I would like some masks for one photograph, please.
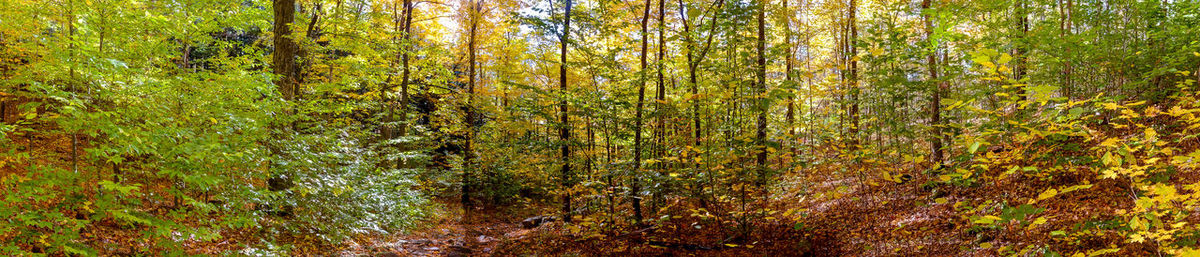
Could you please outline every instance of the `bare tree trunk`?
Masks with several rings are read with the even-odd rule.
[[[641,226],[643,217],[641,206],[641,180],[640,176],[642,147],[643,115],[645,92],[648,44],[648,23],[650,12],[651,4],[650,0],[645,0],[645,6],[644,13],[641,25],[642,44],[641,49],[639,78],[638,97],[635,114],[635,129],[634,152],[634,158],[633,162],[634,166],[633,182],[631,186],[632,196],[632,201],[635,223]]]
[[[937,43],[933,38],[933,27],[931,17],[928,13],[931,7],[931,0],[923,0],[922,5],[926,39],[931,48],[930,52],[927,57],[928,70],[929,74],[929,83],[931,87],[931,96],[930,111],[931,119],[930,123],[931,127],[931,155],[930,160],[940,165],[943,160],[943,143],[941,139],[942,129],[940,110],[941,98],[942,82],[938,81],[937,59],[936,55],[937,51]]]
[[[767,115],[769,109],[766,99],[760,98],[756,98],[755,105],[758,111],[756,137],[757,168],[760,176],[756,182],[760,187],[763,182],[763,176],[765,172],[767,156],[766,141]],[[766,3],[759,3],[757,17],[757,50],[758,54],[757,59],[756,82],[758,89],[758,93],[761,97],[767,91],[766,76],[766,55],[765,44],[766,40],[765,27],[765,9]]]
[[[1063,65],[1061,94],[1069,101],[1072,99],[1073,91],[1073,79],[1072,75],[1073,69],[1071,57],[1071,46],[1067,44],[1063,54],[1065,60]],[[1066,0],[1065,6],[1060,7],[1062,8],[1060,27],[1060,37],[1065,40],[1065,37],[1073,34],[1073,0]]]
[[[850,35],[847,43],[849,67],[849,76],[850,106],[849,111],[850,125],[848,133],[851,140],[851,149],[856,150],[860,148],[859,135],[859,123],[860,119],[859,108],[859,99],[861,90],[858,79],[858,75],[857,46],[857,27],[856,22],[857,0],[850,0],[849,13],[849,19],[847,25],[849,27]]]
[[[1017,24],[1018,33],[1015,37],[1014,60],[1015,58],[1014,78],[1019,81],[1025,78],[1027,71],[1027,59],[1028,45],[1026,41],[1029,28],[1028,23],[1028,5],[1027,0],[1017,0],[1016,6]],[[1017,93],[1019,97],[1019,101],[1023,102],[1028,99],[1027,87],[1020,86]]]
[[[656,26],[658,30],[658,40],[655,67],[657,75],[656,79],[655,123],[653,131],[654,143],[652,149],[653,155],[657,160],[654,167],[660,177],[664,176],[666,172],[665,151],[666,146],[665,137],[668,130],[665,125],[664,113],[665,103],[664,62],[665,52],[665,4],[666,0],[658,0],[658,20]],[[665,190],[669,190],[670,184],[666,183],[652,194],[651,210],[659,210],[658,206],[662,203],[662,195]]]
[[[562,167],[561,170],[564,193],[562,201],[562,215],[565,222],[570,223],[572,218],[571,211],[571,196],[570,192],[573,185],[570,161],[570,131],[567,95],[568,84],[567,83],[567,50],[570,31],[570,24],[572,4],[572,0],[567,0],[565,9],[564,26],[561,37],[560,70],[560,91],[562,99],[560,101],[560,128],[559,130]]]
[[[794,53],[795,49],[792,44],[791,18],[793,14],[788,5],[788,0],[783,0],[782,3],[785,14],[784,26],[785,36],[784,43],[787,50],[785,62],[785,81],[789,82],[793,82],[793,67]],[[795,93],[798,92],[794,89],[788,89],[793,94],[787,98],[786,120],[788,136],[788,156],[794,158],[796,151],[795,143],[796,139],[795,118],[795,102],[796,98]],[[791,84],[793,87],[798,84]]]
[[[402,35],[403,39],[403,48],[401,48],[401,58],[402,66],[401,85],[400,118],[401,126],[397,134],[402,137],[407,135],[409,123],[407,118],[409,102],[409,94],[408,90],[410,75],[410,52],[412,44],[411,39],[412,15],[413,5],[412,0],[404,0],[404,30]]]
[[[468,61],[468,76],[467,105],[465,119],[468,128],[466,134],[463,156],[464,165],[463,169],[460,201],[464,210],[464,217],[468,217],[471,208],[473,204],[470,199],[472,194],[474,152],[473,143],[475,131],[474,125],[475,117],[475,112],[473,105],[475,96],[476,70],[477,31],[480,15],[482,0],[471,2],[468,47],[469,52]]]

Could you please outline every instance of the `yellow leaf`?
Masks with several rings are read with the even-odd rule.
[[[875,47],[871,47],[870,50],[871,54],[874,56],[878,56],[883,55],[884,51],[882,48]]]
[[[974,221],[974,223],[983,224],[992,224],[996,221],[998,221],[1002,219],[998,217],[993,215],[986,215]]]
[[[1100,146],[1105,147],[1111,147],[1115,146],[1118,142],[1118,139],[1116,138],[1108,138],[1100,144]]]
[[[1045,224],[1047,221],[1048,220],[1044,217],[1039,217],[1026,228],[1027,230],[1031,230],[1037,226],[1043,224]]]
[[[1131,242],[1136,243],[1144,242],[1145,240],[1145,239],[1142,235],[1138,234],[1134,234],[1132,235],[1131,236]]]
[[[1049,189],[1044,192],[1040,194],[1039,195],[1037,199],[1038,200],[1043,200],[1054,196],[1057,195],[1058,191],[1055,189]]]
[[[984,249],[988,249],[992,247],[993,245],[991,243],[985,242],[984,243],[980,243],[979,246]]]
[[[938,204],[944,204],[948,203],[948,199],[944,198],[938,198],[934,201]]]
[[[1001,55],[997,61],[997,63],[1002,64],[1006,64],[1012,60],[1013,59],[1012,56],[1006,53],[1005,53]]]

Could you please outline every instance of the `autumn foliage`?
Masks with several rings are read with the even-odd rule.
[[[0,256],[226,255],[535,256],[693,255],[751,256],[1198,256],[1200,251],[1200,7],[1195,1],[949,0],[730,0],[555,1],[267,0],[232,1],[0,0]]]

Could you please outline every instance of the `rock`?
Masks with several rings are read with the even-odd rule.
[[[523,228],[530,229],[538,227],[545,223],[556,221],[558,217],[552,216],[538,216],[534,217],[528,218],[521,222]]]

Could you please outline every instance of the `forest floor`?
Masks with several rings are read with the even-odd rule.
[[[571,225],[554,222],[531,229],[522,228],[521,219],[556,213],[550,204],[521,204],[478,212],[476,220],[465,222],[448,214],[426,222],[427,226],[408,234],[392,238],[361,240],[341,254],[351,256],[820,256],[997,256],[1015,252],[1035,253],[1048,246],[1063,250],[1103,249],[1123,240],[1115,235],[1095,234],[1052,237],[1046,227],[1060,227],[1110,219],[1102,214],[1129,207],[1122,201],[1101,201],[1105,199],[1120,199],[1121,185],[1110,180],[1095,182],[1095,189],[1039,201],[1037,205],[1045,209],[1041,217],[1053,217],[1046,222],[1052,226],[1015,222],[986,226],[975,224],[967,217],[971,209],[992,208],[1001,202],[1021,204],[1037,196],[1039,188],[1078,184],[1088,177],[1070,175],[1046,179],[1017,176],[992,183],[967,187],[938,184],[936,176],[913,171],[911,180],[901,183],[880,180],[839,171],[835,164],[823,168],[806,170],[805,174],[788,174],[789,180],[775,190],[765,203],[752,207],[761,215],[750,226],[750,235],[738,236],[736,222],[696,218],[696,207],[688,203],[673,202],[659,214],[674,215],[667,219],[658,219],[645,228],[603,228],[602,221],[587,220]],[[881,170],[904,171],[897,167],[868,167],[864,174]],[[443,210],[453,210],[459,206],[443,201]],[[617,210],[617,215],[628,215],[628,211]]]
[[[861,256],[993,256],[993,252],[978,248],[965,248],[960,246],[976,244],[979,236],[958,228],[961,218],[952,209],[952,204],[940,204],[914,182],[873,186],[861,184],[854,178],[819,180],[830,176],[810,176],[816,180],[805,186],[810,193],[791,191],[778,191],[768,204],[774,211],[753,225],[751,234],[745,239],[738,238],[736,226],[728,225],[722,229],[705,229],[721,221],[679,216],[695,207],[672,207],[675,219],[658,222],[644,229],[626,228],[592,231],[583,226],[566,226],[558,221],[530,229],[521,228],[521,219],[554,213],[555,209],[545,204],[528,203],[477,212],[474,220],[465,222],[455,214],[462,215],[454,201],[441,201],[441,214],[423,223],[428,225],[406,234],[389,238],[365,238],[353,243],[339,255],[348,256],[585,256],[839,256],[847,254]],[[797,210],[785,215],[787,209]]]

